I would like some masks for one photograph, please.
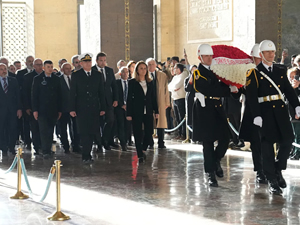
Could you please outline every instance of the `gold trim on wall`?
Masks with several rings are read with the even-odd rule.
[[[125,60],[128,61],[130,60],[130,22],[129,18],[130,20],[129,5],[129,1],[131,0],[125,0]]]
[[[278,25],[277,42],[277,56],[278,58],[281,57],[282,47],[282,0],[277,0],[278,2]]]

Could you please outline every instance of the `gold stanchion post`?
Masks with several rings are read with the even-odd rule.
[[[182,143],[190,143],[189,131],[187,121],[187,115],[185,115],[186,123],[186,138],[183,142],[182,140]]]
[[[17,163],[17,174],[18,178],[17,189],[17,193],[13,196],[9,198],[14,199],[25,199],[29,198],[29,196],[24,194],[21,190],[21,178],[22,172],[21,163],[20,159],[22,158],[22,148],[18,148],[17,155],[18,160]]]
[[[52,221],[62,221],[69,220],[70,218],[70,217],[61,212],[61,207],[60,190],[60,173],[61,161],[59,160],[55,160],[54,163],[55,163],[56,171],[56,188],[57,194],[56,201],[56,212],[52,215],[54,216],[49,217],[48,219]]]

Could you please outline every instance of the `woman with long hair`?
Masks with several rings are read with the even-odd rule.
[[[131,79],[134,72],[135,67],[136,63],[135,61],[131,60],[127,63],[127,67],[129,72],[129,79]]]
[[[153,113],[155,113],[158,119],[158,109],[156,97],[154,89],[153,82],[149,75],[148,68],[145,62],[139,61],[136,65],[134,70],[133,77],[128,83],[127,111],[127,120],[132,121],[133,131],[137,153],[140,164],[147,158],[145,153],[150,142],[152,138],[153,130]],[[143,135],[143,126],[144,128],[144,138]]]

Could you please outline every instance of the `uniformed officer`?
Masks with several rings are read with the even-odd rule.
[[[300,117],[300,103],[286,75],[286,67],[281,65],[273,64],[276,50],[274,43],[269,40],[264,40],[259,44],[260,54],[262,61],[256,68],[249,71],[247,75],[246,92],[247,98],[253,118],[253,124],[261,128],[261,143],[263,162],[263,169],[269,184],[269,192],[275,194],[281,194],[282,192],[281,188],[286,188],[286,183],[282,175],[281,171],[286,169],[288,159],[294,136],[287,108],[284,99],[283,94],[295,109],[296,117]],[[279,150],[275,158],[274,148],[273,147],[274,143],[279,144]]]
[[[42,150],[44,158],[49,158],[51,151],[53,136],[54,127],[56,123],[60,118],[62,113],[61,107],[61,90],[60,79],[53,72],[53,64],[51,60],[47,60],[43,62],[44,70],[41,74],[34,77],[32,87],[32,108],[34,119],[38,120],[40,133],[41,142]]]
[[[215,174],[219,177],[223,177],[223,171],[220,164],[221,159],[223,158],[227,150],[230,136],[230,132],[222,102],[221,97],[229,96],[231,92],[236,92],[239,90],[234,86],[229,86],[219,81],[215,74],[209,69],[212,62],[213,51],[210,45],[206,44],[201,44],[198,48],[198,58],[200,61],[198,68],[188,82],[193,85],[196,92],[195,95],[197,99],[194,104],[193,109],[193,141],[203,141],[204,169],[208,176],[208,182],[210,186],[217,187],[218,183],[216,179]],[[214,142],[218,139],[218,144],[216,148],[214,146]]]
[[[254,119],[251,113],[249,102],[247,99],[247,95],[244,102],[244,106],[245,106],[242,120],[240,129],[239,136],[240,139],[244,139],[246,141],[250,141],[250,146],[252,154],[252,158],[254,166],[254,171],[256,171],[256,182],[259,183],[267,183],[263,170],[262,161],[261,146],[259,132],[259,128],[255,125],[253,123],[253,119]],[[255,44],[252,49],[250,54],[256,66],[260,64],[261,62],[261,58],[259,54],[259,44]],[[240,92],[246,95],[246,89],[241,87]]]
[[[72,74],[71,86],[70,93],[70,115],[77,118],[77,127],[82,147],[82,159],[84,163],[90,163],[93,161],[90,153],[92,148],[93,140],[95,136],[100,136],[100,116],[105,115],[105,105],[104,84],[103,77],[100,72],[92,69],[92,53],[85,53],[79,56],[82,68]]]

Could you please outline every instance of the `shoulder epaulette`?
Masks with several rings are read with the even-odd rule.
[[[250,68],[247,72],[247,76],[248,78],[251,74],[255,69],[256,68],[252,68],[251,70]]]

